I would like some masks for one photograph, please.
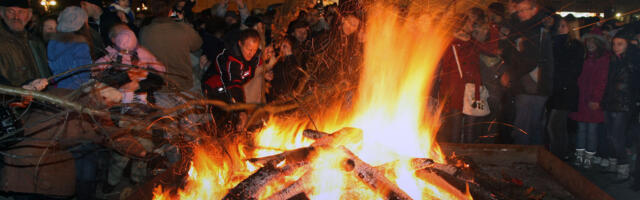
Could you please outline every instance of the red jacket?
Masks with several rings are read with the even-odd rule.
[[[473,40],[465,41],[455,39],[448,47],[443,56],[441,61],[440,86],[439,95],[441,100],[444,100],[445,104],[445,111],[462,110],[464,93],[466,83],[482,84],[479,66],[479,52],[478,45],[479,43]],[[458,62],[456,60],[456,55],[457,53]],[[458,66],[459,61],[460,67],[460,71]],[[454,52],[454,47],[455,47],[456,54]]]
[[[600,103],[603,97],[607,81],[610,59],[610,54],[606,53],[605,55],[598,57],[592,55],[588,55],[584,62],[582,71],[578,79],[579,94],[578,103],[578,112],[570,113],[569,117],[574,120],[581,122],[600,123],[604,121],[604,114],[602,109],[594,110],[590,109],[588,105],[590,101]]]

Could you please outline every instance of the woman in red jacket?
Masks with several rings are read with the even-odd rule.
[[[477,117],[462,114],[464,100],[465,86],[468,83],[472,83],[478,86],[482,85],[482,80],[479,65],[479,54],[481,51],[489,54],[495,54],[497,47],[497,42],[494,49],[484,45],[470,37],[474,25],[479,22],[478,17],[466,17],[458,31],[454,33],[454,39],[448,47],[442,58],[441,64],[439,98],[444,104],[444,112],[447,113],[448,122],[445,127],[446,131],[450,131],[449,142],[460,143],[472,143],[478,138],[473,128]]]

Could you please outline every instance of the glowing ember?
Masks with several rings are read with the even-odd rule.
[[[367,18],[366,31],[365,57],[357,95],[349,112],[350,116],[337,116],[344,113],[337,107],[332,113],[315,119],[317,128],[330,133],[344,127],[355,127],[361,129],[364,135],[361,141],[342,142],[345,146],[366,163],[375,166],[386,164],[393,165],[385,170],[384,175],[414,199],[432,198],[445,199],[471,199],[469,192],[463,193],[442,180],[427,182],[415,176],[415,169],[411,169],[411,158],[429,158],[441,163],[445,161],[434,139],[440,123],[439,108],[429,107],[427,100],[439,59],[450,39],[448,36],[450,24],[441,24],[448,16],[437,16],[441,21],[433,21],[427,16],[416,14],[424,11],[409,11],[409,17],[403,17],[394,9],[379,5],[372,7]],[[247,158],[268,156],[311,145],[314,141],[303,137],[301,133],[305,129],[311,127],[305,120],[271,119],[265,128],[254,137],[255,145],[259,150],[246,154],[241,147],[234,153],[223,153],[211,150],[211,146],[197,147],[186,186],[178,192],[174,199],[221,199],[232,188],[243,179],[261,167],[246,161]],[[306,194],[310,199],[381,199],[386,198],[364,184],[351,172],[344,170],[344,153],[336,149],[320,149],[309,166],[313,167],[307,172],[314,188]],[[260,198],[266,198],[306,175],[303,170],[288,176],[262,191]],[[171,199],[169,193],[158,186],[154,192],[156,200]],[[277,166],[285,166],[284,162],[280,162]]]

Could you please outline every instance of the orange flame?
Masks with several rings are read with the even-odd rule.
[[[346,118],[339,108],[330,109],[329,114],[316,118],[314,126],[326,132],[332,132],[346,126],[360,128],[364,133],[363,140],[348,148],[364,161],[374,166],[393,163],[391,170],[385,171],[384,175],[414,199],[419,199],[435,197],[441,199],[472,199],[468,191],[464,193],[449,185],[446,181],[437,179],[426,181],[416,176],[410,164],[412,158],[430,158],[443,164],[444,158],[435,140],[435,136],[440,124],[439,114],[442,108],[428,104],[429,91],[432,86],[438,62],[446,46],[450,41],[450,24],[446,24],[447,16],[437,16],[440,21],[436,21],[428,15],[420,14],[423,10],[410,10],[405,18],[394,8],[379,4],[372,7],[367,18],[364,54],[365,56],[358,91],[351,110]],[[227,191],[260,167],[245,161],[246,158],[268,156],[297,148],[309,146],[313,141],[302,136],[301,132],[311,126],[305,119],[272,118],[264,129],[254,135],[254,146],[259,149],[246,155],[241,149],[237,156],[222,157],[220,152],[212,151],[210,146],[198,147],[195,152],[186,187],[178,192],[178,199],[221,199]],[[341,170],[341,154],[332,150],[322,150],[318,157],[313,160],[311,172],[314,188],[307,194],[310,199],[380,199],[385,198],[371,190],[353,175]],[[281,189],[303,175],[302,171],[286,178],[279,184],[267,187],[260,198],[265,198]],[[158,187],[154,192],[155,200],[171,199],[167,192]]]

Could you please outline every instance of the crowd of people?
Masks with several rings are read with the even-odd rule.
[[[576,18],[571,15],[561,17],[551,8],[545,7],[533,0],[512,0],[508,4],[492,3],[487,9],[475,8],[468,10],[453,33],[454,39],[442,58],[438,94],[444,105],[444,112],[447,119],[439,135],[442,141],[461,143],[488,142],[510,143],[528,145],[544,145],[558,157],[572,162],[577,167],[591,169],[595,166],[602,171],[616,174],[617,181],[629,180],[630,174],[635,176],[634,190],[640,189],[639,170],[635,167],[635,174],[631,174],[631,167],[637,151],[633,147],[640,147],[638,107],[640,90],[639,58],[638,41],[640,37],[640,25],[637,21],[621,22],[614,18],[602,19],[598,17]]]
[[[89,87],[93,88],[89,102],[107,110],[119,109],[115,112],[143,115],[156,108],[174,108],[189,99],[206,98],[231,103],[261,104],[289,98],[301,88],[300,84],[332,85],[338,80],[357,80],[363,54],[364,15],[358,1],[345,1],[337,5],[306,4],[287,18],[275,5],[265,9],[249,10],[242,0],[226,0],[198,13],[192,11],[196,0],[155,0],[150,2],[148,13],[135,13],[129,0],[79,0],[59,12],[35,17],[28,0],[1,1],[0,52],[0,84],[38,91],[52,92],[65,90],[72,95]],[[494,3],[485,8],[473,7],[459,16],[451,36],[453,40],[443,54],[432,96],[444,106],[443,114],[444,123],[437,138],[442,142],[465,143],[491,142],[530,145],[545,145],[558,157],[571,161],[578,167],[599,169],[615,173],[620,180],[630,179],[633,146],[640,148],[639,128],[640,76],[640,24],[593,18],[562,17],[533,0],[511,0],[506,4]],[[134,137],[143,149],[136,152],[113,151],[109,154],[108,175],[102,189],[107,194],[120,182],[127,164],[131,161],[131,182],[141,183],[148,174],[144,161],[130,159],[131,155],[143,157],[160,149],[173,149],[159,144],[154,138]],[[101,142],[84,142],[81,148],[74,148],[78,199],[96,199],[99,154],[92,154]],[[247,127],[247,112],[229,112],[212,106],[213,117],[220,130],[237,131]],[[31,98],[22,97],[20,101],[10,103],[12,107],[28,107]],[[123,121],[111,119],[114,126],[122,126]],[[640,172],[636,168],[635,180],[640,183]],[[173,155],[170,162],[177,162],[179,155]],[[228,9],[233,4],[237,11]],[[118,106],[134,104],[143,106]]]

